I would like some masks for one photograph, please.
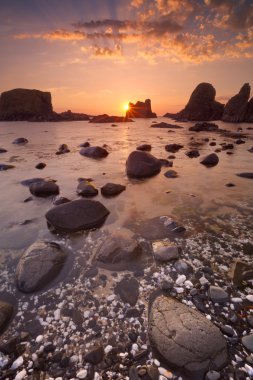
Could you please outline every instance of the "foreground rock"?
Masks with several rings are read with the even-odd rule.
[[[77,194],[84,197],[92,197],[97,195],[98,193],[98,189],[89,182],[84,180],[79,183],[77,187]]]
[[[244,178],[253,179],[253,172],[245,172],[241,173],[238,173],[237,176]]]
[[[57,153],[56,151],[56,155],[60,155],[62,154],[69,153],[70,151],[67,145],[68,144],[61,144],[59,147]]]
[[[21,138],[17,138],[11,143],[16,144],[24,144],[28,143],[28,139],[27,139],[23,137],[19,137]]]
[[[151,101],[150,99],[146,99],[145,102],[137,101],[136,105],[130,102],[128,111],[126,113],[126,118],[156,118],[157,116],[156,114],[152,112],[151,105]]]
[[[248,107],[248,102],[250,95],[250,87],[248,83],[245,83],[237,95],[234,96],[229,100],[224,109],[224,114],[223,112],[222,120],[226,122],[242,122],[245,120],[246,114]]]
[[[218,328],[200,313],[188,307],[174,299],[162,295],[157,297],[151,306],[149,318],[149,337],[152,348],[155,354],[164,361],[167,365],[180,370],[180,372],[185,372],[188,377],[195,380],[203,380],[205,372],[211,369],[215,370],[219,370],[226,365],[228,357],[226,341]]]
[[[94,117],[88,122],[93,123],[103,123],[128,122],[132,122],[134,121],[127,117],[115,116],[110,116],[106,114],[102,114]]]
[[[52,195],[56,195],[59,194],[59,189],[58,185],[53,182],[49,181],[39,181],[34,183],[29,186],[29,189],[32,195],[39,197],[48,197]]]
[[[159,122],[161,123],[156,123],[151,125],[150,127],[153,128],[158,128],[173,129],[181,129],[184,127],[175,124],[171,124],[164,122]]]
[[[81,149],[79,153],[82,155],[86,157],[97,159],[104,158],[109,154],[107,150],[99,146],[89,146],[91,147],[83,148]]]
[[[138,146],[137,145],[136,150],[145,151],[151,151],[152,147],[150,144],[142,144]]]
[[[60,272],[65,262],[67,255],[57,243],[53,242],[47,242],[39,241],[30,246],[23,254],[18,264],[16,272],[16,279],[17,287],[23,292],[28,293],[36,291],[41,289],[54,279]]]
[[[13,310],[13,306],[7,302],[3,301],[0,300],[0,334],[1,334],[10,320],[12,316]]]
[[[152,246],[154,257],[157,261],[165,262],[168,261],[178,259],[179,255],[178,247],[170,242],[166,240],[160,240],[152,242]]]
[[[176,152],[184,147],[183,145],[174,143],[172,144],[168,144],[165,146],[165,150],[168,152],[172,153],[176,153]]]
[[[111,197],[119,195],[122,192],[126,189],[126,186],[120,184],[108,183],[102,187],[101,190],[102,195],[106,197]]]
[[[97,201],[89,200],[85,200],[81,199],[62,204],[49,210],[45,216],[47,220],[49,229],[54,232],[58,232],[69,233],[78,231],[91,229],[100,227],[104,223],[109,212],[104,205]]]
[[[135,306],[138,300],[139,296],[139,285],[138,281],[134,278],[130,278],[125,278],[118,282],[114,290],[115,294],[118,294],[123,302],[126,303],[130,304],[131,306]]]
[[[213,153],[208,155],[201,161],[201,164],[206,165],[204,166],[211,167],[217,165],[219,161],[219,156],[218,158],[217,154]]]
[[[198,132],[202,131],[209,132],[217,132],[219,129],[218,125],[217,125],[213,123],[204,122],[202,123],[197,123],[193,126],[189,128],[189,131],[193,131]]]
[[[222,116],[224,108],[224,105],[216,101],[215,100],[216,90],[211,84],[207,83],[200,83],[195,89],[191,95],[189,101],[184,109],[174,116],[177,119],[183,119],[195,121],[203,121],[220,120]]]
[[[161,169],[161,162],[156,158],[152,155],[146,152],[140,151],[133,151],[129,156],[126,163],[126,170],[127,174],[129,177],[138,178],[142,178],[151,177],[159,173]]]

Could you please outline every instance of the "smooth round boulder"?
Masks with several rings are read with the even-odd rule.
[[[197,311],[189,308],[185,305],[170,297],[166,297],[160,294],[153,302],[150,308],[148,334],[151,347],[157,357],[167,365],[177,369],[181,372],[187,374],[189,378],[199,380],[204,378],[204,374],[209,370],[219,370],[226,365],[228,357],[226,340],[218,328],[204,316]]]
[[[178,173],[174,170],[169,170],[165,172],[164,175],[166,178],[176,178],[178,177]]]
[[[165,150],[168,152],[175,153],[179,150],[183,148],[184,146],[180,144],[172,143],[174,144],[168,144],[165,146]]]
[[[18,264],[16,271],[16,284],[20,291],[27,293],[37,291],[43,288],[59,274],[65,262],[67,255],[62,249],[60,245],[54,242],[50,242],[38,241],[29,247],[22,256]]]
[[[49,210],[45,215],[50,231],[55,232],[71,233],[83,230],[87,230],[100,227],[105,222],[106,218],[110,212],[104,205],[97,201],[82,199],[76,200],[60,205]]]
[[[48,197],[52,195],[56,195],[59,194],[59,188],[57,184],[53,182],[45,181],[41,181],[33,183],[29,187],[29,191],[30,189],[31,194],[37,197]]]
[[[151,177],[159,173],[160,173],[161,167],[161,161],[149,153],[141,151],[133,151],[129,156],[126,163],[126,171],[128,176],[134,178],[144,178]]]
[[[0,300],[0,332],[1,334],[10,320],[12,316],[13,312],[13,307],[10,303]]]
[[[217,154],[213,153],[208,155],[203,159],[202,158],[201,164],[206,165],[204,166],[211,167],[217,165],[219,161],[219,158]]]
[[[42,162],[38,163],[35,167],[37,169],[41,170],[45,168],[46,166],[46,164]]]
[[[101,190],[102,195],[106,197],[111,197],[119,195],[122,192],[126,189],[126,186],[120,184],[108,183],[102,187]]]
[[[98,189],[90,183],[87,181],[80,181],[77,187],[77,189],[76,191],[78,195],[85,197],[92,197],[97,195],[98,193]]]
[[[28,143],[28,139],[24,138],[25,137],[21,137],[16,139],[11,143],[16,144],[24,144]]]
[[[98,159],[104,158],[109,154],[107,150],[101,147],[97,146],[89,146],[91,147],[82,148],[79,153],[84,156],[87,157],[91,158]]]

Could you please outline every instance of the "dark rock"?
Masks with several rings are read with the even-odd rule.
[[[166,240],[160,240],[152,242],[152,247],[154,255],[154,258],[159,261],[164,262],[171,260],[177,259],[179,257],[179,253],[178,248],[176,245],[171,243]]]
[[[2,148],[0,148],[0,153],[6,153],[8,151],[6,149]]]
[[[96,365],[100,363],[103,360],[104,356],[104,349],[102,346],[98,346],[98,347],[93,348],[87,352],[84,356],[84,360],[87,362],[92,363],[90,364]]]
[[[138,300],[139,296],[139,285],[138,281],[134,278],[130,278],[126,278],[117,283],[114,290],[115,294],[118,294],[123,302],[126,303],[130,304],[131,306],[135,306]]]
[[[148,365],[147,371],[148,375],[151,380],[159,380],[159,371],[156,365],[150,365],[149,367]]]
[[[130,102],[129,104],[129,108],[126,113],[126,118],[156,118],[157,116],[156,114],[152,112],[151,105],[151,101],[150,99],[146,99],[145,102],[137,101],[136,105]]]
[[[137,367],[132,366],[131,368],[130,366],[129,373],[129,380],[141,380],[141,379],[138,374],[138,372],[136,368]]]
[[[193,126],[189,128],[189,131],[202,132],[200,131],[211,132],[215,132],[219,131],[219,126],[213,123],[203,122],[201,123],[197,123]]]
[[[0,120],[9,121],[23,120],[25,121],[40,117],[45,118],[52,114],[53,111],[51,101],[51,94],[48,92],[43,92],[38,90],[22,89],[16,89],[8,91],[2,93],[0,99]]]
[[[45,168],[46,166],[46,164],[42,162],[38,163],[35,167],[37,169],[41,170]]]
[[[115,116],[110,116],[106,114],[102,114],[94,117],[88,122],[93,123],[104,123],[121,122],[132,122],[134,121],[127,117]]]
[[[16,139],[11,143],[14,144],[24,144],[28,143],[28,139],[21,137]]]
[[[253,334],[251,334],[249,335],[243,336],[242,341],[243,346],[250,352],[253,353]]]
[[[205,380],[219,380],[221,377],[220,373],[215,371],[208,371],[205,377]]]
[[[12,316],[13,312],[13,306],[9,303],[0,300],[0,333],[2,333],[6,326],[9,322]]]
[[[49,181],[41,181],[33,183],[29,187],[29,189],[32,195],[39,197],[48,197],[52,195],[59,194],[59,189],[58,185],[53,182]]]
[[[118,195],[126,189],[126,186],[120,184],[108,183],[102,187],[101,190],[102,195],[106,197],[112,197]]]
[[[227,183],[226,186],[229,187],[234,187],[237,186],[233,183]]]
[[[167,365],[183,370],[189,375],[195,379],[203,379],[204,373],[208,370],[219,370],[225,366],[228,358],[226,341],[218,328],[201,314],[172,298],[161,295],[156,298],[150,307],[149,324],[149,338],[151,346],[155,353],[164,360]]]
[[[84,275],[86,277],[93,278],[97,276],[98,272],[98,268],[94,266],[89,267],[85,272]]]
[[[193,273],[193,269],[191,265],[185,261],[180,259],[175,262],[174,267],[176,269],[177,273],[186,275],[186,276],[192,273]]]
[[[239,260],[236,260],[232,265],[229,275],[233,282],[236,286],[241,286],[245,280],[246,281],[253,280],[253,271],[252,266],[247,263],[243,262]]]
[[[244,141],[246,140],[239,139],[235,141],[235,144],[239,145],[247,143]]]
[[[140,312],[138,309],[134,308],[128,308],[126,311],[125,315],[123,316],[126,318],[139,318],[141,313]]]
[[[168,159],[159,159],[160,162],[162,167],[171,167],[173,166],[173,162],[171,161],[166,160]]]
[[[78,195],[85,197],[93,197],[97,195],[98,193],[98,189],[90,183],[87,181],[80,181],[78,185],[76,191]]]
[[[230,143],[226,144],[227,143],[223,144],[222,145],[222,150],[229,150],[234,149],[234,145]]]
[[[211,302],[218,303],[225,303],[229,301],[229,296],[227,292],[221,288],[216,286],[210,286],[209,291],[209,298],[213,301]]]
[[[82,143],[78,146],[80,147],[87,148],[85,147],[90,147],[90,143],[89,142],[85,142],[83,143]]]
[[[49,210],[45,215],[47,220],[49,229],[53,231],[56,231],[68,233],[84,230],[96,228],[100,227],[104,222],[109,213],[109,211],[100,202],[91,200],[86,200],[82,199],[73,201],[60,205]]]
[[[107,156],[109,154],[107,150],[101,147],[97,146],[91,146],[93,147],[82,148],[79,153],[82,155],[86,157],[97,159],[103,158]]]
[[[153,128],[159,128],[174,129],[181,129],[184,127],[175,124],[171,124],[164,122],[159,122],[161,123],[156,123],[151,125],[150,127]]]
[[[136,150],[145,151],[151,151],[152,147],[150,144],[143,144],[138,146],[137,145]]]
[[[203,159],[202,158],[201,164],[206,165],[204,166],[211,167],[217,165],[219,161],[219,158],[216,153],[212,153],[208,155]]]
[[[192,149],[194,150],[191,150],[185,153],[189,158],[196,158],[200,156],[200,154],[198,150],[196,149]]]
[[[207,83],[200,83],[195,89],[191,95],[189,100],[185,108],[174,116],[176,117],[174,118],[182,120],[182,119],[196,121],[203,121],[220,120],[222,116],[224,108],[224,105],[216,101],[215,102],[215,97],[216,93],[215,89],[211,84]]]
[[[65,262],[67,255],[56,242],[47,242],[39,241],[30,246],[24,253],[21,258],[18,264],[16,272],[16,282],[19,289],[23,292],[28,293],[42,289],[44,287],[58,275],[62,268]]]
[[[253,328],[253,314],[247,316],[247,321],[251,328]]]
[[[253,153],[253,147],[251,147],[248,151],[251,153]]]
[[[176,178],[178,177],[178,173],[174,170],[169,170],[165,172],[164,175],[166,178]]]
[[[144,238],[150,240],[157,240],[164,239],[169,237],[174,238],[177,231],[176,229],[179,227],[182,228],[178,224],[169,217],[164,215],[164,216],[157,217],[143,221],[144,222],[138,223],[135,227],[135,231],[139,234]]]
[[[69,199],[65,197],[58,196],[54,199],[53,204],[53,205],[57,206],[62,204],[70,202],[70,200]]]
[[[150,154],[146,152],[138,151],[133,151],[129,156],[126,163],[126,170],[127,174],[129,177],[138,178],[144,178],[153,176],[159,173],[161,169],[161,164],[159,160]]]
[[[216,146],[216,142],[212,142],[208,145],[212,146]]]
[[[250,87],[248,83],[245,83],[241,89],[240,89],[239,93],[231,98],[225,106],[224,111],[222,118],[223,121],[228,122],[242,122],[245,120],[246,114],[248,107],[248,102],[250,95]]]
[[[55,121],[85,121],[90,119],[90,116],[86,114],[82,113],[74,113],[70,110],[57,114],[57,120]]]
[[[221,328],[220,328],[223,334],[228,335],[226,336],[233,337],[234,335],[234,331],[232,327],[228,325],[223,325],[225,326],[221,326]]]
[[[33,178],[25,180],[24,180],[20,182],[23,186],[27,186],[28,187],[32,185],[33,184],[40,182],[44,182],[45,180],[42,178]]]
[[[175,153],[179,150],[183,148],[184,146],[180,144],[169,144],[165,146],[165,150],[168,152]]]
[[[14,165],[2,164],[0,164],[0,171],[5,171],[11,169],[15,167]]]
[[[56,155],[60,155],[62,154],[69,153],[70,151],[67,145],[68,144],[61,144],[59,147],[57,153],[56,151]]]
[[[252,123],[253,121],[253,96],[248,103],[247,109],[244,120],[246,122]]]
[[[241,173],[238,173],[237,176],[244,178],[253,179],[253,172],[245,172]]]

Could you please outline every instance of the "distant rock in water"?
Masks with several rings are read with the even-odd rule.
[[[187,104],[183,110],[178,113],[174,115],[174,118],[181,120],[203,121],[220,120],[222,116],[224,108],[224,105],[216,101],[215,100],[216,91],[214,87],[209,83],[200,83],[195,89],[191,95],[189,100]]]
[[[246,82],[240,90],[239,93],[232,97],[225,106],[224,111],[222,118],[223,121],[228,122],[242,122],[244,121],[246,117],[246,113],[248,109],[248,101],[250,97],[250,85]]]
[[[106,123],[123,122],[133,122],[133,120],[132,120],[126,116],[127,117],[115,116],[110,116],[106,114],[102,114],[102,115],[95,116],[88,122],[93,123]]]
[[[38,90],[22,89],[15,89],[1,93],[0,100],[0,120],[5,121],[11,121],[22,120],[26,121],[31,120],[38,118],[46,119],[53,114],[53,110],[51,100],[51,96],[50,92],[43,92]]]
[[[91,147],[83,148],[81,149],[79,153],[84,156],[87,157],[97,159],[103,158],[107,156],[109,154],[107,150],[99,146],[89,146]]]
[[[70,110],[57,114],[59,118],[59,120],[61,119],[63,121],[83,121],[90,120],[90,116],[86,114],[82,113],[74,113]]]
[[[189,128],[189,131],[193,131],[198,132],[202,131],[213,132],[218,131],[219,129],[218,125],[217,125],[213,123],[204,122],[202,123],[197,123],[193,126]]]
[[[181,129],[184,127],[175,124],[171,124],[163,122],[159,123],[156,123],[151,125],[150,127],[153,128],[161,128],[176,129]]]
[[[157,117],[156,113],[153,113],[151,107],[151,101],[150,99],[146,99],[145,102],[137,101],[136,105],[130,102],[128,111],[126,113],[126,118],[155,118]]]

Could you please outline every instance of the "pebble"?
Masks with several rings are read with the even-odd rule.
[[[252,353],[253,353],[253,334],[249,334],[251,335],[245,335],[242,339],[242,343],[246,349]]]
[[[56,309],[54,312],[54,318],[55,320],[59,320],[60,318],[60,309]]]
[[[205,380],[219,380],[221,377],[219,373],[215,371],[211,371],[213,370],[209,371],[208,371],[205,377]]]
[[[171,379],[173,378],[173,374],[169,371],[162,367],[159,367],[158,370],[160,374],[161,375],[165,377],[167,379]]]
[[[76,375],[77,377],[77,378],[81,379],[85,379],[87,376],[87,371],[86,369],[82,369],[78,371]]]
[[[22,365],[24,361],[22,356],[19,356],[12,364],[11,368],[12,370],[16,370],[18,368]]]
[[[26,370],[24,369],[20,371],[16,374],[16,375],[14,379],[15,380],[22,380],[27,374]]]
[[[183,285],[186,280],[186,276],[182,274],[183,275],[179,275],[176,281],[176,284],[179,285]]]
[[[105,354],[107,354],[114,348],[110,345],[107,345],[104,350]]]
[[[253,294],[251,295],[247,295],[246,298],[248,301],[253,302]]]
[[[243,302],[242,298],[238,297],[235,297],[231,298],[231,301],[234,303],[242,303]]]

